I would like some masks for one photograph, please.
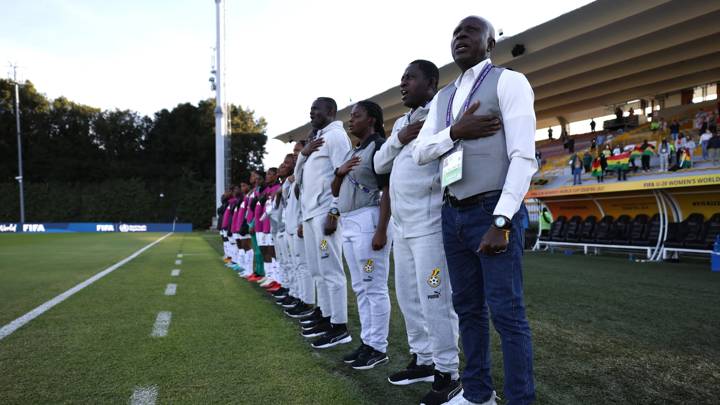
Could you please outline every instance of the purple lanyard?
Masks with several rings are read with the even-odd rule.
[[[460,113],[464,113],[468,108],[471,100],[474,95],[480,87],[482,83],[492,68],[494,66],[490,63],[487,63],[483,68],[473,85],[470,92],[467,97],[460,112]],[[450,126],[452,122],[452,108],[454,100],[455,95],[457,91],[457,86],[452,94],[450,98],[446,115],[446,128]]]

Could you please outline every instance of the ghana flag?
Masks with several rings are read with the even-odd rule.
[[[616,171],[617,170],[628,170],[629,164],[630,152],[624,152],[617,155],[611,156],[607,158],[607,169]]]
[[[603,175],[603,171],[601,166],[601,162],[600,158],[596,158],[593,162],[591,167],[592,169],[592,176],[597,177],[599,177]]]

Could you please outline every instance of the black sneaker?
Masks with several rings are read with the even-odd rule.
[[[321,337],[316,340],[312,343],[312,347],[318,349],[323,349],[332,347],[337,345],[349,343],[353,340],[349,333],[347,329],[345,324],[331,325],[331,329]]]
[[[343,357],[343,362],[347,364],[351,364],[356,361],[362,352],[372,348],[368,346],[363,343],[361,343],[361,345],[356,349],[347,355]]]
[[[305,317],[299,319],[299,322],[303,325],[313,322],[317,321],[317,320],[322,318],[322,313],[319,306],[316,306],[314,312],[309,315]]]
[[[329,322],[323,322],[310,329],[302,331],[302,336],[306,338],[311,338],[323,336],[330,332],[333,328]]]
[[[435,370],[434,375],[434,381],[432,385],[432,390],[423,397],[421,401],[421,405],[437,405],[444,404],[462,392],[462,387],[459,380],[452,380],[450,373],[445,373]]]
[[[295,298],[291,296],[287,296],[281,299],[277,299],[276,302],[277,304],[282,306],[287,304],[293,301],[294,299]]]
[[[330,317],[324,317],[304,325],[301,325],[301,329],[304,330],[309,330],[320,324],[325,323],[330,323]]]
[[[376,350],[371,347],[370,348],[360,353],[358,357],[351,365],[352,368],[356,370],[368,370],[373,368],[378,365],[385,363],[389,361],[387,354]]]
[[[295,307],[299,302],[300,304],[300,300],[296,298],[292,298],[289,302],[280,304],[282,307],[287,309]]]
[[[311,305],[304,303],[300,301],[299,305],[293,308],[285,310],[285,314],[292,318],[301,318],[310,314],[313,313],[314,309]]]
[[[388,381],[392,384],[397,385],[407,385],[419,382],[434,382],[434,365],[417,365],[417,354],[414,354],[411,361],[405,369],[395,373],[388,377]]]
[[[288,296],[288,289],[283,287],[272,293],[273,297],[277,298],[278,299],[282,299]]]

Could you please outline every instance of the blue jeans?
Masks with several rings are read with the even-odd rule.
[[[506,252],[489,257],[477,251],[482,237],[492,224],[493,212],[499,197],[487,199],[475,206],[460,208],[453,208],[445,204],[442,209],[443,242],[447,258],[452,289],[453,304],[459,319],[460,332],[466,364],[462,377],[465,398],[470,401],[480,403],[488,401],[494,388],[491,376],[491,364],[489,344],[489,323],[488,308],[494,327],[500,336],[504,363],[504,393],[509,405],[531,404],[535,398],[533,376],[531,331],[526,317],[523,296],[522,259],[523,251],[523,217],[528,215],[524,204],[513,218],[509,244]]]
[[[574,168],[572,169],[573,175],[573,185],[582,184],[582,177],[581,179],[582,173],[582,168]]]

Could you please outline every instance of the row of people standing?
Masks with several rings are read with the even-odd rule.
[[[522,203],[537,165],[534,148],[535,119],[533,91],[524,75],[493,65],[488,57],[495,45],[493,25],[478,16],[463,19],[453,31],[451,52],[463,75],[438,92],[439,70],[430,61],[413,60],[401,76],[400,97],[409,111],[397,120],[386,141],[381,107],[368,100],[353,105],[348,127],[356,142],[352,145],[341,122],[336,120],[337,106],[331,98],[317,98],[310,108],[311,132],[288,173],[286,163],[278,169],[284,175],[278,206],[284,207],[285,233],[291,233],[296,221],[294,264],[284,267],[283,286],[273,292],[289,316],[296,318],[313,348],[322,349],[353,342],[348,325],[347,285],[342,258],[347,262],[360,318],[360,344],[341,359],[357,370],[369,369],[387,362],[390,304],[388,282],[390,247],[394,256],[396,296],[404,319],[411,354],[407,368],[390,373],[388,382],[398,385],[433,382],[421,404],[496,404],[496,396],[490,372],[489,320],[500,334],[505,372],[505,395],[510,405],[531,403],[535,399],[530,328],[525,313],[522,276],[523,226],[528,213]],[[462,339],[466,364],[461,380],[458,338]],[[297,201],[296,209],[290,210],[293,199]]]

